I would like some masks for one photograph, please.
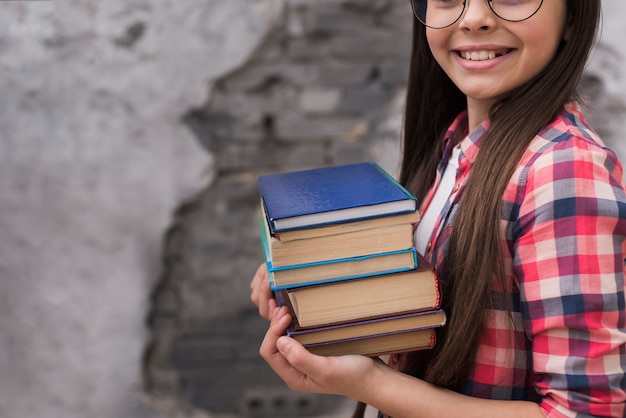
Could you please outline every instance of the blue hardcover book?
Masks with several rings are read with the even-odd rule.
[[[259,219],[260,235],[272,289],[283,289],[311,285],[404,271],[418,268],[418,254],[412,246],[412,224],[396,225],[372,230],[358,231],[353,233],[308,239],[283,244],[271,236],[265,220]],[[397,250],[390,246],[388,251],[377,251],[378,245],[372,245],[370,250],[363,249],[361,253],[351,251],[359,246],[350,245],[351,238],[357,240],[361,243],[374,242],[376,240],[358,239],[363,234],[372,234],[382,239],[386,235],[399,236],[405,234],[406,238],[398,241],[406,243]],[[274,259],[276,251],[272,251],[271,245],[275,245],[274,250],[295,245],[302,256],[293,258],[287,247],[284,259],[299,260],[293,263],[276,263]],[[318,247],[322,253],[329,247],[338,246],[347,252],[337,252],[330,250],[331,254],[348,255],[340,258],[334,257],[315,257],[320,253],[313,248]],[[389,229],[390,233],[378,234],[379,229]],[[337,246],[331,241],[339,240]],[[310,253],[305,250],[311,249]]]
[[[416,198],[401,185],[389,174],[373,161],[353,164],[259,176],[259,189],[268,219],[269,226],[272,232],[277,232],[301,228],[307,228],[416,211],[417,207]]]
[[[271,261],[266,262],[272,290],[287,289],[361,278],[400,272],[416,269],[418,265],[418,257],[415,248],[385,253],[320,262],[284,267],[273,267]]]

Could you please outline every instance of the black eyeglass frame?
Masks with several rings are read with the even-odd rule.
[[[432,26],[428,25],[419,17],[417,12],[415,8],[415,4],[418,0],[409,0],[413,13],[417,20],[425,26],[432,29],[442,29],[447,28],[453,25],[460,20],[465,12],[467,6],[468,0],[463,0],[463,8],[461,12],[457,18],[451,23],[447,25],[443,26]],[[512,22],[521,22],[529,19],[535,15],[539,11],[543,4],[544,0],[541,0],[536,10],[532,14],[525,18],[515,20],[511,19],[507,19],[501,16],[493,9],[492,2],[494,0],[484,0],[487,2],[488,6],[493,13],[499,18],[505,21]]]

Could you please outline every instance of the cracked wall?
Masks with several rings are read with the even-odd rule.
[[[181,395],[180,372],[171,367],[174,358],[181,369],[190,367],[184,350],[201,347],[206,340],[194,339],[194,329],[219,335],[218,324],[238,323],[242,330],[258,330],[247,304],[247,282],[260,259],[255,238],[255,173],[371,157],[393,172],[397,163],[397,142],[402,106],[402,41],[389,47],[395,58],[370,60],[391,41],[375,30],[401,31],[407,5],[401,0],[191,0],[62,1],[0,1],[0,159],[0,375],[12,377],[0,381],[0,416],[9,418],[34,417],[58,418],[163,417],[169,409],[152,407],[144,393],[141,362],[146,342],[156,331],[173,345],[152,346],[170,368],[152,368],[161,392],[192,403]],[[605,17],[603,36],[586,73],[584,85],[592,106],[591,122],[624,161],[626,146],[621,138],[626,127],[625,3],[615,0],[604,0]],[[227,405],[264,412],[267,408],[307,406],[310,398],[283,397],[283,392],[250,390]],[[206,416],[212,405],[182,409],[172,405],[172,416]],[[259,404],[259,394],[277,400],[273,405]],[[179,288],[169,286],[186,271],[190,271]],[[250,343],[242,345],[241,356],[252,356]],[[342,113],[341,120],[328,120],[331,112]],[[271,101],[254,104],[254,94]],[[315,58],[335,54],[324,64]],[[219,238],[234,238],[225,246]],[[151,309],[149,329],[144,324]],[[177,310],[182,299],[186,310]]]

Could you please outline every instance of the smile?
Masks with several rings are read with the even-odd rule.
[[[477,61],[483,61],[493,59],[497,57],[503,56],[509,52],[509,50],[502,51],[498,51],[492,50],[490,51],[484,50],[482,51],[459,51],[459,56],[466,60]]]

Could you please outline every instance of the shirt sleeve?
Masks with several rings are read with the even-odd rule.
[[[537,379],[535,386],[542,399],[540,407],[547,417],[625,417],[626,347],[623,244],[626,234],[626,198],[623,187],[621,166],[612,152],[590,141],[574,137],[551,145],[550,149],[539,154],[528,170],[516,233],[514,261],[514,272],[519,281],[526,332],[533,344],[533,368]]]

